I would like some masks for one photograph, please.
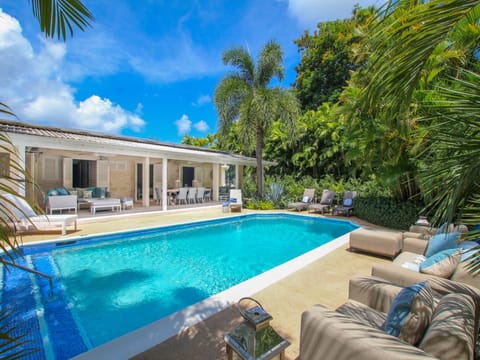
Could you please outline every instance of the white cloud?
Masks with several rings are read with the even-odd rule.
[[[302,26],[306,26],[310,29],[315,29],[318,22],[327,21],[338,19],[342,19],[351,17],[355,4],[359,4],[362,6],[366,6],[377,3],[379,0],[288,0],[288,11]]]
[[[201,106],[205,104],[210,103],[212,100],[210,96],[208,95],[200,95],[197,100],[191,105],[196,106]]]
[[[200,132],[207,132],[209,129],[209,125],[203,120],[201,120],[193,125],[196,130]]]
[[[0,10],[0,79],[2,79],[2,92],[0,101],[8,104],[22,121],[42,123],[51,125],[113,133],[118,133],[127,128],[139,132],[146,122],[135,114],[124,109],[120,105],[114,104],[108,99],[103,99],[99,96],[94,94],[80,102],[75,99],[75,89],[63,81],[62,76],[67,50],[65,43],[55,42],[41,37],[39,51],[34,51],[31,44],[22,34],[22,29],[17,20]]]
[[[177,127],[178,131],[178,135],[182,136],[189,132],[191,129],[192,122],[186,114],[183,114],[180,119],[176,120],[175,123]]]

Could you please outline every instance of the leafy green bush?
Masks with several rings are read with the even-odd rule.
[[[256,210],[273,210],[275,205],[271,202],[272,201],[251,199],[245,206],[247,209]]]
[[[354,212],[357,217],[371,223],[395,229],[403,230],[407,230],[409,226],[415,223],[422,208],[422,204],[410,201],[404,202],[399,202],[393,198],[381,196],[375,197],[368,197],[360,196],[354,200]]]

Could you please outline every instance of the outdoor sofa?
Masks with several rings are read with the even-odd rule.
[[[410,344],[396,336],[388,334],[385,330],[387,315],[394,300],[404,288],[382,279],[366,276],[353,278],[350,283],[349,300],[334,311],[317,304],[303,313],[301,321],[300,360],[333,359],[339,360],[356,359],[364,360],[387,359],[418,359],[435,358],[447,360],[473,359],[477,335],[479,292],[472,287],[441,279],[428,280],[433,296],[431,319],[425,328],[420,327],[420,333],[416,335],[415,341]]]

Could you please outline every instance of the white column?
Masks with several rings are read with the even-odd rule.
[[[149,169],[150,161],[149,157],[145,157],[147,158],[144,158],[143,169],[143,173],[142,177],[143,181],[142,186],[142,196],[143,206],[148,207],[149,207],[150,203],[149,182]]]
[[[220,165],[218,164],[212,164],[212,178],[213,176],[212,183],[212,198],[214,201],[218,201],[219,189],[219,183]]]
[[[26,170],[25,155],[26,157],[26,146],[23,144],[15,144],[16,150],[19,156],[18,159],[18,164],[21,169],[25,172]],[[25,196],[26,192],[25,186],[22,186],[20,182],[18,182],[18,193],[24,196]],[[11,176],[16,177],[20,177],[18,176],[24,177],[22,174],[11,174]]]
[[[169,201],[167,190],[168,172],[168,159],[163,157],[162,162],[162,210],[165,211],[167,210],[167,206]]]
[[[236,189],[240,189],[241,188],[240,181],[240,165],[236,164],[235,167],[235,187]]]

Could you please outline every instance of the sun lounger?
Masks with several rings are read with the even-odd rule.
[[[293,209],[297,211],[299,211],[306,210],[308,207],[312,202],[314,198],[315,193],[315,189],[305,189],[304,192],[302,199],[300,202],[292,202],[288,204],[287,208],[289,209]]]
[[[77,214],[67,215],[38,215],[24,199],[10,194],[6,194],[2,196],[13,205],[11,207],[12,213],[15,217],[14,222],[14,226],[15,230],[26,231],[36,230],[47,230],[52,228],[61,227],[63,236],[67,234],[66,227],[73,224],[75,232],[77,228]]]
[[[239,189],[231,189],[230,192],[229,205],[231,213],[232,212],[241,212],[242,206],[243,206],[242,197],[242,191]]]
[[[320,203],[316,203],[310,204],[307,209],[311,212],[321,212],[323,215],[325,211],[329,211],[330,210],[333,203],[334,199],[335,192],[332,190],[323,190],[322,197]]]

